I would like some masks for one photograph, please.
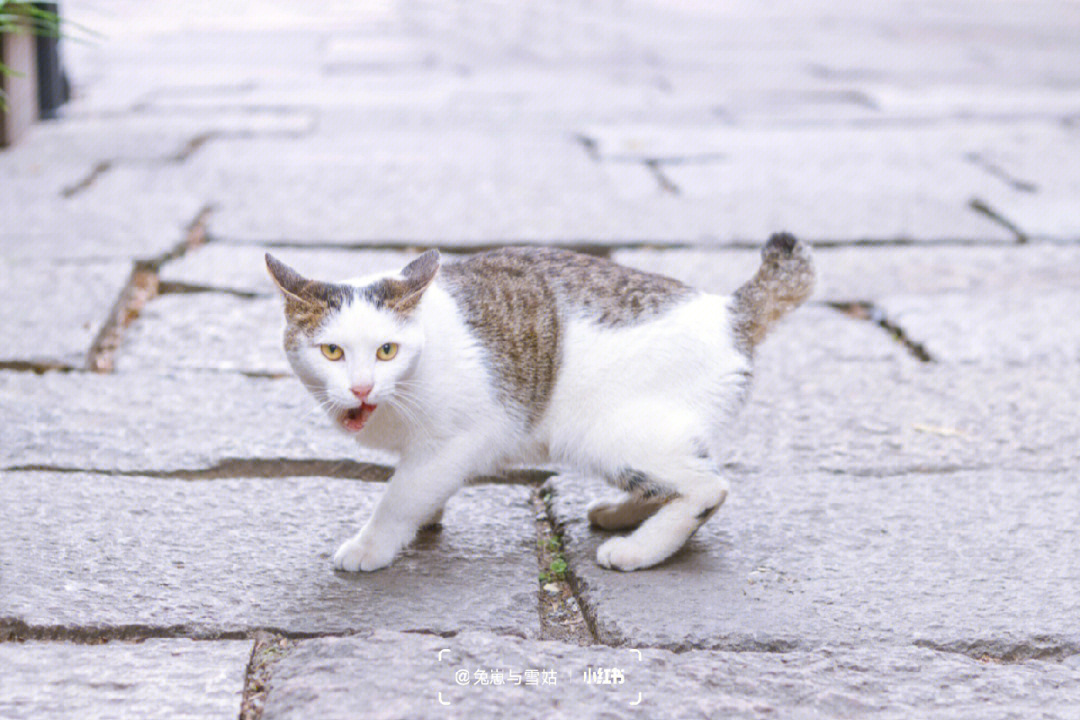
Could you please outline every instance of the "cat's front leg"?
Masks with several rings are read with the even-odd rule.
[[[396,556],[415,536],[419,529],[437,517],[441,518],[441,509],[449,497],[460,488],[471,471],[468,461],[469,456],[462,448],[451,445],[440,452],[423,458],[403,458],[371,517],[359,533],[342,544],[334,554],[333,563],[335,569],[352,572],[377,570],[390,565]]]

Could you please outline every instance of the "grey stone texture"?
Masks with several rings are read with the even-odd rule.
[[[346,633],[358,629],[384,628],[449,633],[472,627],[531,637],[539,634],[534,530],[528,488],[512,486],[467,487],[448,503],[441,531],[426,531],[389,568],[375,573],[334,572],[330,559],[338,544],[354,534],[386,487],[381,484],[327,478],[237,479],[198,481],[69,473],[19,472],[0,477],[0,617],[36,628],[65,628],[88,634],[139,630],[206,638],[270,628],[292,634]]]
[[[820,470],[830,473],[883,474],[961,469],[996,468],[1037,471],[1069,471],[1080,461],[1080,422],[1074,409],[1080,405],[1080,384],[1075,373],[1055,366],[957,367],[908,359],[847,362],[841,359],[816,360],[814,352],[804,352],[796,339],[811,329],[788,333],[799,321],[798,313],[763,344],[755,359],[755,375],[749,404],[734,423],[730,432],[730,453],[718,460],[746,469],[780,472]]]
[[[392,458],[363,450],[342,432],[337,431],[296,379],[249,378],[235,373],[195,372],[128,373],[113,375],[82,373],[51,373],[41,376],[17,372],[0,372],[0,414],[18,420],[0,425],[0,468],[39,466],[106,471],[165,473],[214,469],[231,461],[267,461],[314,460],[329,466],[336,462],[386,465]]]
[[[642,649],[639,656],[628,649],[578,646],[514,639],[470,631],[449,639],[378,631],[350,638],[322,638],[302,641],[274,668],[263,717],[268,720],[353,718],[360,707],[371,718],[513,717],[518,718],[769,718],[906,718],[1030,717],[1069,718],[1080,697],[1080,668],[1074,658],[1064,663],[1031,661],[1015,664],[987,664],[964,656],[918,648],[849,648],[781,653],[695,651],[676,654],[664,650]],[[613,669],[624,671],[622,684],[586,684],[586,670]],[[555,685],[525,685],[524,670],[555,670]],[[504,685],[471,684],[477,671],[503,670]],[[454,674],[464,670],[469,676],[469,686],[459,685]],[[522,675],[520,686],[507,681],[507,670]]]
[[[99,645],[78,645],[36,641],[0,644],[0,716],[8,720],[59,720],[69,718],[91,720],[136,717],[151,720],[233,720],[239,711],[246,666],[252,649],[249,641],[202,642],[185,639],[148,639],[138,643],[116,642]]]
[[[283,301],[274,297],[243,298],[225,294],[207,293],[166,294],[152,300],[124,335],[123,344],[117,353],[116,370],[120,372],[132,371],[157,372],[184,369],[265,373],[291,377],[292,373],[282,347],[284,328]]]
[[[1080,579],[1080,493],[1070,474],[990,471],[873,476],[792,472],[734,473],[727,502],[670,561],[652,569],[626,574],[601,569],[594,561],[597,545],[612,534],[590,529],[584,516],[588,500],[617,494],[597,481],[565,475],[548,480],[553,518],[561,528],[580,599],[602,642],[618,645],[741,650],[782,650],[844,645],[920,645],[1004,659],[1080,653],[1080,635],[1073,620],[1080,610],[1076,587]]]
[[[186,239],[188,227],[208,204],[209,198],[198,188],[189,187],[172,166],[136,166],[120,166],[106,171],[76,195],[66,199],[42,187],[36,178],[19,178],[12,189],[0,198],[0,213],[5,217],[0,229],[0,243],[9,259],[61,259],[67,262],[85,260],[155,260],[176,249]]]
[[[82,368],[86,366],[88,353],[95,338],[106,323],[131,273],[130,263],[121,261],[76,263],[10,260],[5,256],[0,262],[0,363],[50,367]]]

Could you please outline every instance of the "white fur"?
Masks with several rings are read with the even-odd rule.
[[[347,306],[322,328],[313,343],[288,352],[297,374],[336,419],[343,409],[360,405],[348,389],[355,384],[374,383],[369,402],[379,406],[355,439],[366,446],[398,453],[401,459],[386,492],[362,531],[342,545],[334,557],[335,568],[352,571],[386,567],[422,525],[437,517],[447,499],[471,476],[488,473],[517,462],[549,462],[609,478],[630,467],[662,481],[677,494],[665,502],[629,498],[626,503],[593,508],[590,515],[598,525],[621,528],[645,521],[631,536],[609,539],[599,548],[597,559],[604,566],[625,570],[650,566],[672,555],[726,496],[727,484],[701,455],[703,447],[715,454],[721,448],[723,427],[744,393],[750,361],[734,347],[728,298],[702,294],[653,319],[617,328],[603,327],[585,318],[565,318],[561,362],[550,402],[542,417],[529,428],[497,398],[485,353],[459,313],[453,298],[436,282],[426,292],[411,321],[403,322],[360,301]],[[387,342],[399,343],[398,356],[387,362],[375,360],[376,348]],[[343,360],[327,361],[317,346],[330,342],[344,349]]]

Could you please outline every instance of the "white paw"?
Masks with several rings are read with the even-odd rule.
[[[597,551],[597,561],[599,565],[607,568],[624,571],[630,571],[642,568],[652,564],[640,547],[638,543],[629,538],[623,537],[616,537],[608,540],[601,544]]]
[[[377,570],[390,565],[396,554],[399,546],[397,543],[380,542],[379,537],[375,533],[361,532],[341,545],[333,556],[333,564],[335,569],[351,572]]]

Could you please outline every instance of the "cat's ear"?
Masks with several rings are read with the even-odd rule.
[[[437,275],[440,265],[440,255],[438,250],[432,249],[423,253],[404,267],[401,274],[404,280],[400,294],[393,302],[393,306],[396,311],[406,314],[412,311],[419,302],[424,292]]]
[[[333,294],[329,284],[311,280],[305,278],[291,268],[267,253],[265,257],[267,268],[275,284],[285,297],[288,303],[298,303],[304,306],[326,305]]]

